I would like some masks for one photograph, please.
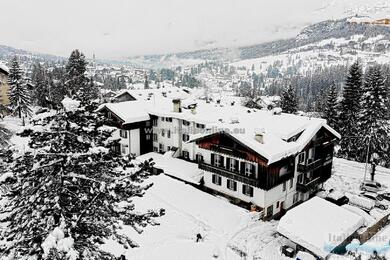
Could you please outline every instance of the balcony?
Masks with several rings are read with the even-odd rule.
[[[314,190],[317,186],[319,184],[323,182],[322,178],[321,177],[317,177],[313,179],[304,179],[304,182],[302,183],[297,183],[297,190],[302,192],[306,192],[312,190]]]
[[[324,163],[324,159],[322,158],[321,158],[307,164],[298,164],[298,171],[303,173],[315,170],[321,167]]]
[[[241,175],[237,173],[232,172],[226,169],[214,166],[201,162],[200,164],[199,162],[199,169],[200,169],[217,174],[233,180],[247,184],[256,187],[260,187],[260,184],[259,180]]]
[[[246,158],[246,154],[243,152],[236,149],[234,149],[220,145],[213,144],[212,146],[211,144],[211,150],[217,152],[222,153],[226,155],[229,155],[235,157],[242,158]]]

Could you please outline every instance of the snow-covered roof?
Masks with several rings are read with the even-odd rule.
[[[9,73],[9,69],[5,64],[0,61],[0,70],[1,70],[7,73],[8,74]]]
[[[276,230],[284,236],[324,259],[332,250],[343,242],[364,224],[364,219],[356,214],[325,200],[319,197],[315,197],[288,211],[281,219]]]
[[[179,98],[184,99],[189,97],[188,93],[183,89],[176,87],[169,86],[165,87],[159,87],[158,89],[156,85],[155,88],[141,89],[131,89],[122,91],[115,96],[115,98],[120,96],[126,93],[130,94],[133,97],[138,100],[147,100],[151,98],[160,97],[164,95],[167,97],[174,98]]]
[[[145,121],[150,119],[150,115],[147,113],[147,109],[151,108],[150,107],[150,103],[141,101],[127,101],[129,102],[113,103],[108,103],[101,105],[98,109],[98,111],[103,110],[101,109],[106,108],[111,111],[122,120],[123,120],[123,124],[133,123],[136,122]]]
[[[182,105],[182,112],[174,112],[173,107],[172,100],[175,99],[174,95],[171,96],[155,95],[151,98],[141,99],[134,101],[130,101],[118,103],[110,103],[102,105],[108,108],[118,116],[126,123],[131,123],[139,121],[148,120],[150,115],[154,115],[162,117],[170,117],[206,125],[206,131],[199,133],[190,133],[190,142],[217,132],[226,132],[245,145],[267,159],[268,164],[276,162],[283,158],[294,155],[302,150],[311,140],[318,131],[323,127],[329,131],[338,138],[340,138],[339,134],[326,124],[326,120],[283,113],[276,115],[271,111],[267,111],[254,109],[248,109],[229,97],[221,97],[219,103],[213,102],[209,103],[204,100],[195,99],[191,96],[187,98],[181,99]],[[255,134],[260,129],[264,132],[262,144],[255,140]],[[185,109],[186,105],[197,103],[195,112],[190,109]],[[300,137],[295,141],[287,142],[286,140],[300,133]]]

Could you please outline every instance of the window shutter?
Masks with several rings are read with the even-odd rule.
[[[226,168],[229,169],[230,169],[230,160],[231,160],[228,156],[226,159]]]
[[[220,156],[220,167],[224,167],[224,156]]]
[[[236,181],[232,182],[234,183],[234,191],[237,191],[237,182]]]
[[[240,172],[241,174],[245,174],[245,162],[241,162],[240,165]]]
[[[237,173],[239,168],[239,164],[238,160],[235,160],[234,162],[235,166],[234,164],[235,170]]]
[[[249,191],[250,197],[253,197],[253,187],[249,186]]]
[[[250,171],[253,175],[255,172],[255,166],[252,164],[250,164]]]
[[[213,165],[214,167],[215,161],[215,154],[212,153],[211,156],[211,165]]]

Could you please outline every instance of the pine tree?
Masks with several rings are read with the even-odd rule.
[[[47,74],[47,71],[42,67],[40,63],[38,63],[34,65],[32,75],[32,82],[34,85],[33,101],[39,106],[44,107],[48,107],[49,105],[49,97],[50,93],[49,82]]]
[[[70,97],[77,97],[81,90],[85,89],[88,84],[88,79],[85,74],[86,72],[86,67],[87,63],[85,57],[83,53],[76,49],[71,54],[66,65],[65,84],[67,92]]]
[[[149,83],[147,75],[145,75],[144,88],[145,89],[149,89]]]
[[[8,217],[2,220],[8,223],[4,235],[5,239],[12,242],[5,245],[2,252],[17,259],[116,259],[111,254],[101,251],[100,246],[104,239],[113,238],[127,249],[138,245],[125,234],[118,232],[122,225],[130,226],[140,233],[147,224],[156,225],[154,218],[164,214],[164,210],[151,210],[145,213],[135,212],[132,197],[142,197],[151,184],[142,185],[143,180],[150,176],[150,162],[139,165],[134,164],[131,158],[114,154],[108,149],[119,141],[110,140],[112,129],[103,125],[104,116],[94,113],[96,107],[90,105],[72,111],[64,111],[52,116],[33,121],[34,124],[40,125],[39,129],[23,131],[20,135],[30,137],[29,145],[34,151],[34,155],[30,152],[16,157],[10,169],[18,180],[9,184],[9,201],[0,212],[7,213]]]
[[[363,91],[362,88],[362,69],[358,60],[350,68],[347,77],[344,89],[343,90],[343,97],[340,103],[339,121],[338,123],[339,127],[339,131],[341,135],[339,154],[341,156],[348,159],[357,160],[359,156],[358,148],[359,142],[363,141],[358,127],[359,123],[359,117],[358,117],[361,108],[360,103]]]
[[[30,116],[32,112],[30,106],[31,105],[30,94],[24,81],[22,71],[19,65],[18,61],[16,57],[14,57],[11,63],[9,77],[10,93],[9,97],[12,108],[18,113],[19,118],[22,118],[22,116]]]
[[[375,66],[368,68],[365,76],[364,85],[364,93],[362,97],[361,105],[362,109],[360,114],[359,127],[359,131],[365,138],[365,142],[361,143],[360,152],[360,161],[364,161],[366,157],[367,147],[370,146],[370,155],[376,164],[386,165],[390,165],[389,146],[390,142],[389,139],[390,131],[388,109],[389,111],[388,102],[388,91],[385,87],[385,80],[383,76],[379,65],[375,65]]]
[[[0,148],[3,148],[7,146],[8,145],[8,141],[11,136],[11,135],[10,131],[0,124]]]
[[[282,92],[281,101],[281,107],[283,112],[292,114],[297,112],[298,104],[297,98],[296,96],[295,89],[290,85]]]
[[[326,100],[324,110],[324,117],[327,121],[328,125],[337,130],[338,130],[338,107],[337,97],[338,97],[336,88],[334,84],[332,84],[329,89]]]
[[[65,81],[65,72],[63,68],[57,68],[54,74],[54,72],[49,74],[48,78],[50,91],[50,98],[51,108],[59,110],[62,106],[61,101],[63,100],[67,93]]]

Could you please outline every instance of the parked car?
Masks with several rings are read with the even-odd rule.
[[[385,200],[389,201],[390,203],[390,192],[385,192],[378,195]]]
[[[367,212],[368,212],[374,208],[375,206],[375,201],[372,200],[361,196],[356,195],[352,195],[350,196],[349,197],[349,204],[353,206],[355,206]]]
[[[341,206],[347,204],[348,204],[349,200],[350,199],[341,192],[336,190],[331,190],[325,198],[326,200],[335,204],[339,206]]]
[[[342,192],[337,190],[331,189],[328,191],[322,189],[315,195],[322,198],[339,206],[341,206],[346,204],[349,202],[349,198]]]
[[[375,207],[377,207],[383,210],[384,210],[388,209],[388,205],[384,203],[383,202],[383,197],[380,197],[382,196],[375,193],[365,192],[364,192],[359,195],[365,198],[367,198],[374,201],[375,203]]]
[[[283,245],[281,248],[282,254],[283,254],[288,257],[293,258],[295,254],[295,250],[291,247],[287,245]]]
[[[379,182],[373,181],[363,181],[360,186],[360,189],[363,191],[378,192],[384,190],[384,188]]]

